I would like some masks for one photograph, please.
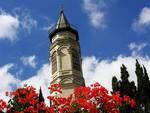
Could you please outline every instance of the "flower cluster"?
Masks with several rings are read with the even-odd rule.
[[[74,91],[69,97],[65,98],[57,95],[59,92],[59,94],[62,93],[61,86],[60,84],[55,84],[50,86],[49,89],[51,93],[55,93],[56,95],[52,96],[48,96],[47,98],[48,98],[51,104],[50,107],[46,106],[44,102],[39,102],[38,97],[38,95],[35,90],[36,89],[31,86],[25,86],[22,88],[20,88],[13,92],[6,94],[11,98],[7,106],[4,101],[0,100],[0,111],[2,111],[6,108],[7,113],[119,113],[120,107],[125,104],[134,107],[136,106],[135,101],[128,96],[123,96],[125,97],[121,98],[119,92],[115,93],[116,94],[109,95],[108,91],[102,86],[98,83],[94,83],[96,84],[91,85],[91,87],[77,87]]]
[[[57,93],[62,93],[61,84],[53,84],[49,87],[47,88],[51,91],[49,92],[57,92],[55,93],[59,92]]]
[[[9,92],[11,93],[6,95],[10,96],[11,99],[9,100],[8,105],[10,109],[6,111],[9,113],[38,113],[40,111],[44,111],[42,112],[46,111],[46,107],[45,103],[41,102],[39,104],[38,98],[38,94],[36,92],[34,87],[25,85],[23,88],[20,88],[13,92]]]
[[[98,83],[93,84],[95,85],[91,85],[91,87],[82,87],[82,86],[75,89],[73,94],[69,95],[71,96],[67,98],[63,98],[58,96],[48,96],[48,98],[51,102],[52,104],[50,108],[51,112],[52,113],[58,113],[56,112],[63,113],[100,113],[119,113],[119,108],[124,104],[132,106],[130,107],[135,107],[135,101],[128,96],[123,96],[125,97],[121,98],[119,92],[115,93],[116,94],[109,95],[107,90],[102,86]],[[60,90],[60,85],[58,84],[50,87],[52,93],[53,92],[59,92],[56,90]],[[55,90],[52,90],[53,89]]]
[[[6,102],[1,99],[0,100],[0,112],[4,111],[7,107],[7,106]]]

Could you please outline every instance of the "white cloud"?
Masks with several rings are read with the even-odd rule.
[[[16,13],[12,11],[14,13],[14,17],[11,13],[7,13],[1,9],[0,10],[0,40],[3,39],[7,39],[11,41],[13,41],[19,38],[18,37],[17,35],[19,34],[20,29],[28,31],[28,33],[31,33],[31,29],[36,28],[37,26],[37,21],[34,19],[32,17],[29,12],[24,12],[19,9],[17,9],[21,12],[17,13]]]
[[[12,67],[14,67],[14,64],[7,64],[1,67],[0,68],[0,98],[3,99],[7,100],[9,99],[5,96],[5,92],[10,91],[12,90],[13,86],[16,86],[18,82],[18,79],[15,78],[14,75],[9,72]]]
[[[35,27],[36,29],[37,25],[37,21],[36,20],[32,18],[30,14],[26,14],[22,17],[21,26],[24,30],[25,29],[30,33],[31,33],[31,29]]]
[[[23,62],[23,63],[26,67],[28,65],[31,66],[32,68],[36,68],[37,63],[36,56],[34,55],[30,56],[24,56],[19,59]]]
[[[24,84],[32,85],[33,86],[37,89],[37,93],[40,91],[38,91],[41,85],[42,88],[43,94],[43,95],[45,98],[45,102],[46,100],[47,105],[49,105],[49,100],[48,102],[47,97],[49,94],[48,87],[50,83],[50,77],[51,69],[49,64],[43,64],[43,66],[38,70],[36,74],[32,76],[28,79],[23,81],[21,81],[14,77],[17,75],[14,75],[9,72],[12,67],[14,67],[14,64],[7,64],[1,67],[0,68],[0,81],[1,79],[0,84],[1,84],[0,87],[0,98],[6,100],[4,101],[8,101],[9,98],[5,96],[5,92],[7,91],[9,91],[7,92],[12,91],[13,86],[16,85],[17,87],[22,86],[22,88]]]
[[[104,8],[105,10],[105,5],[104,0],[100,0],[100,1],[96,3],[96,1],[90,0],[83,0],[84,3],[83,4],[84,9],[88,15],[91,23],[94,27],[98,27],[105,28],[106,27],[105,22],[105,13]]]
[[[30,14],[32,13],[30,13],[31,11],[27,9],[23,9],[18,7],[16,9],[15,7],[12,11],[13,14],[17,15],[20,21],[20,28],[21,28],[28,31],[28,33],[31,33],[31,30],[34,28],[36,28],[38,23],[36,19],[32,17],[34,16]]]
[[[140,43],[138,44],[134,42],[133,42],[128,45],[130,46],[128,46],[131,51],[132,49],[132,54],[131,52],[132,56],[136,56],[139,55],[141,50],[149,44],[145,43]]]
[[[133,80],[136,82],[135,67],[135,62],[136,58],[138,59],[141,64],[144,64],[147,69],[147,70],[150,75],[150,59],[146,57],[139,57],[137,58],[131,56],[127,57],[123,56],[118,56],[116,59],[112,60],[100,60],[98,59],[94,56],[90,57],[85,57],[83,60],[83,72],[85,80],[87,85],[94,84],[92,83],[98,82],[105,87],[110,90],[111,90],[112,87],[111,84],[112,77],[115,76],[119,79],[120,79],[120,67],[123,63],[126,66],[128,71],[129,71],[130,77],[130,78],[128,79]]]
[[[26,80],[22,81],[21,85],[23,86],[25,84],[31,85],[35,87],[37,89],[37,93],[41,85],[42,89],[43,95],[45,97],[45,101],[47,104],[48,105],[49,105],[49,101],[47,100],[47,96],[50,94],[48,88],[48,87],[50,84],[51,76],[50,78],[51,73],[51,69],[49,64],[44,64],[37,72],[37,74]]]
[[[138,17],[134,22],[132,25],[133,30],[138,32],[139,31],[143,31],[146,29],[144,28],[150,27],[150,8],[146,7],[144,7],[140,13]]]
[[[12,16],[12,15],[5,12],[1,10],[0,11],[0,39],[7,39],[11,41],[14,41],[17,37],[19,26],[20,22],[18,18],[16,17],[18,16]]]

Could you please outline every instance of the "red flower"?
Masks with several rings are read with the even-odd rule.
[[[71,113],[78,112],[97,113],[101,113],[104,111],[108,112],[109,113],[119,113],[119,109],[122,105],[123,103],[128,104],[132,107],[135,107],[136,105],[135,101],[128,96],[125,95],[122,99],[120,96],[120,94],[121,93],[117,92],[114,94],[110,95],[108,94],[108,90],[106,89],[98,83],[93,84],[95,85],[91,85],[91,89],[90,87],[80,87],[76,88],[72,94],[67,98],[63,98],[59,96],[50,96],[46,97],[50,100],[52,106],[48,107],[44,104],[46,103],[41,102],[39,103],[38,99],[38,95],[35,90],[36,89],[31,86],[26,86],[22,88],[20,88],[15,91],[10,93],[11,99],[9,103],[9,110],[6,104],[3,100],[0,100],[0,111],[4,110],[6,108],[8,111],[8,113],[37,113],[41,112],[48,113]],[[61,86],[60,84],[54,84],[49,87],[50,92],[62,93]]]
[[[49,87],[47,88],[51,91],[49,92],[57,92],[62,93],[61,86],[61,84],[53,84]]]
[[[2,111],[7,108],[7,106],[6,102],[1,99],[0,100],[0,111]]]

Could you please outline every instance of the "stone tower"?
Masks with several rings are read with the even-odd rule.
[[[52,79],[51,84],[60,83],[62,87],[62,96],[65,97],[69,96],[73,91],[74,89],[75,88],[79,86],[84,86],[85,84],[85,83],[82,72],[82,62],[80,48],[79,41],[78,32],[68,21],[64,14],[63,10],[61,8],[60,14],[58,20],[56,24],[49,32],[49,38],[51,43],[50,52],[50,61],[52,65],[52,73],[51,77]]]

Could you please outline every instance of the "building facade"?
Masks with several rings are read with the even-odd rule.
[[[76,87],[81,86],[85,86],[85,82],[83,77],[82,68],[82,63],[80,47],[79,40],[78,32],[68,21],[64,14],[63,10],[61,8],[60,14],[58,20],[56,24],[49,32],[49,38],[51,43],[50,50],[50,62],[52,65],[52,67],[51,84],[60,83],[62,87],[62,97],[66,97],[70,95]]]

